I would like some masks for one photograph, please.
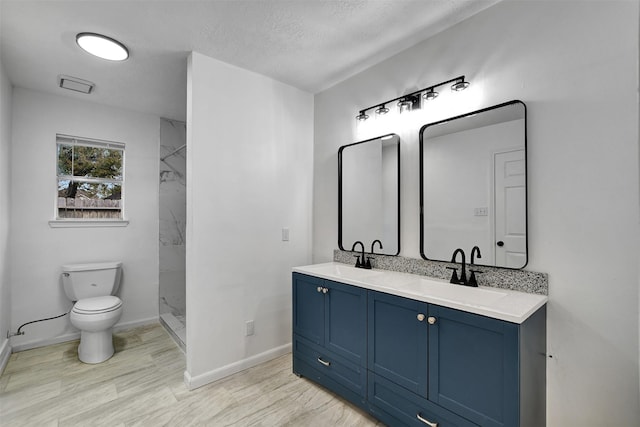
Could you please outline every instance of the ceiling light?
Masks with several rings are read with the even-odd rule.
[[[357,115],[356,118],[359,121],[364,121],[368,119],[369,117],[365,112],[364,110],[359,112],[361,113]]]
[[[463,78],[458,79],[451,87],[452,90],[457,91],[461,91],[467,88],[470,84],[470,83],[465,81],[463,76]]]
[[[383,104],[379,106],[375,111],[376,114],[381,115],[387,114],[389,111],[388,107],[387,109],[385,105],[386,104]]]
[[[423,98],[428,101],[434,100],[440,94],[433,89],[435,88],[429,88],[425,94],[424,92]]]
[[[76,35],[76,43],[84,50],[89,53],[100,58],[112,61],[125,61],[129,56],[128,49],[121,43],[116,40],[106,36],[94,33],[83,32]]]

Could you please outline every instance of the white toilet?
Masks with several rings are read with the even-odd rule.
[[[119,288],[121,276],[121,262],[105,262],[100,263],[69,265],[62,266],[62,277],[65,293],[69,299],[76,302],[71,310],[70,317],[71,324],[81,331],[80,344],[78,348],[78,358],[85,363],[95,364],[108,360],[114,353],[112,330],[113,326],[119,321],[123,311],[122,302],[115,294]]]

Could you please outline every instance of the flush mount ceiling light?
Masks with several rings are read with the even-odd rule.
[[[89,53],[100,58],[112,61],[123,61],[129,58],[129,54],[128,49],[123,44],[116,40],[100,34],[94,33],[85,32],[77,34],[76,39],[77,44],[84,50]]]
[[[465,76],[464,75],[441,82],[416,91],[375,105],[361,110],[355,119],[363,121],[370,117],[365,113],[369,110],[375,109],[375,113],[380,114],[385,114],[390,111],[384,105],[397,101],[400,113],[421,108],[421,99],[423,98],[428,101],[433,100],[438,97],[439,93],[435,89],[441,86],[453,83],[451,87],[452,91],[461,91],[469,87],[470,83],[465,80]]]
[[[387,109],[385,105],[386,104],[383,104],[379,106],[375,111],[376,114],[381,115],[387,114],[389,111],[388,107]]]
[[[363,111],[360,111],[360,112],[356,117],[357,120],[360,121],[365,121],[370,117],[365,113],[364,109]]]

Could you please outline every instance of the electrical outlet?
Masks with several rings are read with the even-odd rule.
[[[289,237],[290,233],[289,228],[282,228],[282,241],[289,241]]]
[[[254,335],[254,321],[252,320],[246,322],[246,336],[249,336]]]

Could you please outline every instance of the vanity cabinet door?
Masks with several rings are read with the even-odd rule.
[[[366,349],[367,319],[366,313],[367,307],[367,294],[365,289],[326,280],[324,285],[327,290],[325,294],[325,347],[330,351],[351,361],[359,366],[366,367]]]
[[[434,305],[429,305],[429,316],[435,319],[435,323],[429,325],[429,400],[479,425],[495,427],[519,425],[519,409],[518,325],[469,313]]]
[[[427,312],[427,303],[373,291],[369,291],[368,298],[368,369],[376,374],[385,378],[423,397],[427,397],[427,342],[428,330],[426,318]]]
[[[324,287],[324,280],[317,278],[296,273],[293,273],[293,332],[317,345],[324,346],[325,322],[325,295],[322,291]]]

